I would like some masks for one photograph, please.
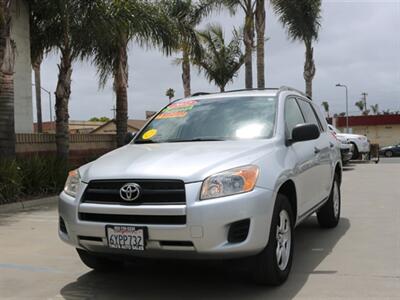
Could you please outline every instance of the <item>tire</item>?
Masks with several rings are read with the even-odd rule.
[[[271,224],[268,243],[262,252],[253,258],[252,273],[254,281],[258,284],[274,286],[280,285],[288,279],[292,263],[294,243],[294,220],[292,208],[287,197],[278,193]],[[280,259],[278,259],[278,246],[281,250],[280,255]],[[278,234],[278,232],[284,231],[284,234]],[[280,244],[278,244],[278,240],[280,240]],[[283,224],[280,223],[283,219]]]
[[[353,146],[353,155],[351,159],[354,160],[358,159],[360,154],[359,153],[357,145],[355,143],[351,143]]]
[[[328,201],[317,211],[317,217],[319,225],[324,228],[333,228],[337,226],[339,222],[340,218],[341,204],[340,185],[338,179],[336,174]]]
[[[384,153],[385,157],[392,157],[393,156],[393,152],[389,150]]]
[[[123,262],[121,261],[112,260],[105,257],[95,255],[90,253],[90,252],[80,249],[76,249],[82,262],[88,267],[96,271],[99,271],[104,272],[111,271],[119,269],[123,266]]]

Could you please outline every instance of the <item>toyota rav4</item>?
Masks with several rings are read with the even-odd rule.
[[[292,265],[295,227],[316,211],[319,225],[326,228],[336,227],[340,218],[340,190],[342,171],[338,142],[328,130],[326,121],[316,105],[302,93],[290,88],[284,87],[277,89],[235,91],[215,94],[201,94],[173,102],[158,113],[143,127],[129,144],[109,153],[90,163],[70,172],[59,202],[59,235],[62,240],[76,248],[83,263],[98,271],[121,267],[128,257],[144,258],[229,259],[245,257],[254,280],[262,284],[279,285],[287,279]]]

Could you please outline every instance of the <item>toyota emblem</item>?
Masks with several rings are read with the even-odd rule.
[[[129,202],[134,201],[140,196],[141,189],[139,185],[135,183],[128,183],[121,187],[120,192],[120,197],[124,200]]]

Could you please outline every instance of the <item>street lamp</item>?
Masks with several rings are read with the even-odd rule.
[[[46,89],[42,87],[39,87],[48,94],[49,98],[49,108],[50,118],[50,122],[54,121],[53,120],[52,111],[52,107],[51,92]],[[35,86],[35,84],[32,84],[32,86]]]
[[[336,83],[336,87],[344,87],[346,90],[346,132],[349,133],[349,127],[348,116],[349,118],[348,113],[348,87],[345,85],[338,83],[337,85]]]

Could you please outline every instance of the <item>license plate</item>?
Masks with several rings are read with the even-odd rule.
[[[145,241],[147,233],[147,227],[126,226],[106,225],[106,234],[108,243],[108,247],[116,249],[143,251],[145,250]]]

